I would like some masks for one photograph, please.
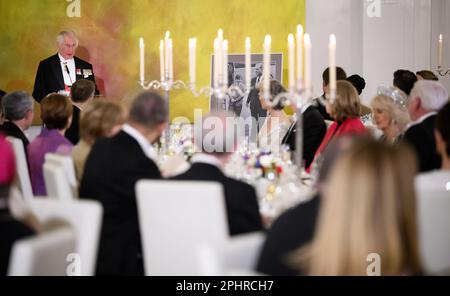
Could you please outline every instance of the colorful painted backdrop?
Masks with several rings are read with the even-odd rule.
[[[146,44],[146,79],[159,79],[159,41],[163,36],[165,31],[170,30],[174,43],[174,71],[176,79],[188,81],[188,37],[198,37],[198,69],[197,73],[198,85],[210,85],[210,63],[214,39],[218,28],[223,28],[225,37],[229,40],[230,53],[243,53],[245,36],[252,37],[253,52],[261,52],[264,34],[272,34],[273,51],[286,53],[287,35],[295,31],[297,23],[304,24],[305,16],[305,0],[285,0],[281,1],[267,0],[141,0],[0,0],[0,88],[9,91],[20,89],[32,91],[35,75],[39,61],[56,53],[55,37],[60,30],[71,28],[79,35],[80,45],[76,55],[93,63],[99,88],[104,96],[116,100],[130,100],[139,90],[138,84],[139,68],[139,37],[144,37]],[[209,98],[203,97],[194,98],[187,90],[176,90],[171,95],[171,117],[182,116],[193,118],[193,108],[201,108],[207,111],[209,106]],[[284,70],[286,67],[286,59],[284,59]],[[287,77],[286,69],[283,78]]]

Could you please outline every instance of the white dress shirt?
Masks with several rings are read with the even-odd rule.
[[[76,81],[76,71],[75,62],[73,58],[68,60],[65,59],[58,53],[59,58],[63,75],[64,83],[65,85],[70,86]],[[68,73],[67,74],[66,64],[70,74],[70,77]]]
[[[145,155],[156,163],[157,158],[153,147],[147,139],[137,130],[131,126],[127,124],[123,124],[122,130],[136,140],[140,146]]]

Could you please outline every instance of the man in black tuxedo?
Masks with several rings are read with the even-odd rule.
[[[33,119],[34,115],[33,108],[33,98],[27,93],[23,91],[17,91],[10,93],[3,97],[1,107],[4,111],[5,121],[0,127],[0,131],[2,131],[5,135],[17,138],[21,140],[23,144],[25,153],[27,153],[27,148],[29,141],[24,132],[26,130],[31,126]]]
[[[95,91],[95,85],[92,81],[85,79],[78,80],[72,85],[70,95],[73,107],[72,119],[70,127],[65,131],[65,137],[71,141],[74,146],[79,142],[79,135],[80,133],[79,128],[79,124],[81,113],[84,108],[90,101],[94,97]]]
[[[249,94],[246,102],[247,106],[249,106],[252,118],[257,121],[257,128],[253,127],[252,130],[251,138],[257,137],[259,131],[264,122],[264,118],[267,116],[267,111],[262,108],[259,98],[259,84],[262,83],[263,73],[263,64],[258,62],[255,66],[255,72],[256,76],[251,80],[251,90]]]
[[[79,58],[74,56],[78,43],[78,39],[76,35],[73,31],[64,31],[58,34],[57,39],[58,53],[40,62],[37,72],[34,85],[33,96],[36,101],[40,102],[47,94],[63,91],[68,95],[70,91],[70,88],[74,82],[82,78],[90,80],[95,83],[95,78],[93,70],[93,66],[89,63]],[[98,90],[96,90],[96,94],[98,94]]]
[[[189,180],[217,182],[223,185],[229,230],[230,235],[234,235],[262,230],[262,220],[259,212],[259,208],[256,195],[254,188],[243,182],[228,177],[221,171],[231,156],[236,144],[232,127],[227,127],[226,116],[221,114],[213,113],[195,124],[202,124],[202,127],[196,128],[195,141],[198,148],[201,152],[195,154],[191,159],[192,165],[190,169],[186,172],[173,178],[176,180]],[[210,129],[204,124],[205,120],[212,121],[217,121],[217,125]],[[223,126],[225,129],[218,129],[217,126]]]
[[[326,133],[327,128],[324,119],[318,110],[309,104],[302,109],[303,123],[303,158],[306,168],[310,166],[314,158],[316,151],[320,145]],[[294,121],[282,141],[282,144],[289,145],[290,151],[295,151],[296,147],[296,130],[297,125],[296,116],[294,113]],[[292,110],[296,110],[295,103],[291,105]]]
[[[448,101],[448,93],[443,85],[435,81],[422,80],[416,82],[412,90],[407,103],[408,112],[412,121],[404,136],[404,140],[408,142],[414,147],[419,163],[420,172],[427,172],[441,167],[441,158],[436,150],[436,144],[434,134],[435,121],[437,113]]]
[[[131,106],[128,122],[117,135],[111,138],[102,138],[96,141],[86,161],[84,172],[80,187],[80,197],[95,199],[101,202],[103,209],[103,219],[97,265],[97,275],[143,275],[142,255],[135,190],[135,185],[138,180],[145,179],[161,179],[161,174],[154,160],[154,152],[152,146],[160,137],[167,125],[168,119],[168,106],[166,101],[158,94],[151,92],[144,92],[137,97]]]

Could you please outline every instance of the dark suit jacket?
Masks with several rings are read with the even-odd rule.
[[[13,123],[9,121],[5,121],[3,125],[0,125],[0,131],[2,131],[5,135],[17,138],[21,140],[23,144],[25,153],[27,153],[27,147],[29,143],[29,141],[25,134],[23,132],[18,126]]]
[[[262,220],[259,212],[259,208],[256,195],[254,188],[247,184],[237,180],[225,176],[222,171],[218,168],[216,166],[204,163],[194,163],[188,171],[173,178],[174,180],[180,180],[213,181],[223,184],[224,189],[230,235],[234,235],[262,230]]]
[[[73,104],[73,110],[72,121],[71,126],[67,129],[65,133],[65,137],[70,140],[73,145],[77,144],[79,140],[79,126],[80,114],[81,110]]]
[[[411,126],[405,133],[404,139],[411,144],[414,148],[417,155],[420,171],[421,172],[425,172],[441,168],[441,158],[436,151],[436,145],[434,135],[434,130],[436,115],[434,115],[429,117],[421,123],[416,125]]]
[[[96,141],[86,161],[84,172],[80,187],[80,197],[98,200],[102,205],[104,211],[97,265],[97,275],[143,275],[143,268],[141,254],[141,246],[135,190],[136,182],[141,179],[161,179],[159,170],[155,163],[145,155],[137,141],[122,130],[115,136],[111,138],[103,138]]]
[[[327,127],[322,116],[317,109],[310,105],[303,114],[303,158],[305,162],[305,167],[309,167],[314,158],[314,156],[324,137],[326,133]],[[296,139],[296,122],[294,122],[289,130],[282,140],[282,144],[288,144],[291,151],[295,151]]]
[[[321,99],[326,101],[325,95],[323,95],[319,98],[316,98],[312,100],[312,104],[320,113],[325,120],[334,121],[334,119],[330,116],[326,110],[326,107],[320,102],[320,98]]]
[[[47,94],[57,92],[65,89],[64,80],[59,57],[58,54],[56,54],[40,62],[37,72],[34,85],[33,96],[36,101],[40,102]],[[92,75],[86,78],[87,79],[93,81],[95,85],[95,77],[93,71],[93,66],[89,63],[77,57],[74,57],[75,63],[75,68],[81,70],[81,74],[83,73],[83,69],[92,71]],[[82,75],[76,75],[76,81],[85,77]],[[96,94],[98,94],[97,86],[96,88]]]
[[[10,214],[8,210],[0,210],[0,270],[0,276],[6,276],[7,271],[9,263],[10,255],[13,246],[15,242],[19,240],[35,234],[35,231],[19,221],[15,220]]]
[[[257,77],[254,77],[251,82],[252,89],[251,90],[248,96],[247,100],[247,104],[249,104],[252,117],[256,118],[261,117],[259,118],[266,117],[267,111],[263,109],[260,103],[259,98],[259,90],[255,88],[256,81]],[[262,80],[262,75],[261,78]]]
[[[257,271],[268,275],[281,276],[293,276],[305,273],[299,268],[294,268],[289,261],[289,256],[300,247],[310,242],[313,238],[317,218],[319,213],[320,203],[320,196],[315,196],[314,198],[291,209],[282,214],[273,224],[268,233],[259,260],[257,267]]]

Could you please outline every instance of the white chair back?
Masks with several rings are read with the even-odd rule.
[[[222,184],[210,182],[162,181],[141,180],[136,185],[139,220],[143,251],[144,265],[146,275],[199,275],[194,254],[198,246],[204,243],[209,243],[216,246],[225,242],[228,236],[228,225]]]
[[[101,226],[103,208],[98,201],[88,200],[63,201],[52,199],[34,199],[28,202],[31,210],[38,220],[43,223],[53,219],[62,219],[71,225],[75,231],[77,239],[76,249],[76,253],[80,255],[81,261],[81,275],[86,276],[90,276],[95,274],[99,237]]]
[[[426,274],[438,274],[450,271],[450,232],[449,228],[450,224],[450,192],[442,188],[442,190],[418,190],[417,194],[418,200],[418,217],[419,233],[420,247],[422,254],[422,260]]]
[[[48,162],[53,163],[60,166],[64,168],[67,178],[73,192],[74,196],[78,196],[78,186],[75,172],[75,168],[73,160],[71,156],[60,155],[55,153],[47,153],[45,156],[45,162]]]
[[[231,237],[226,243],[218,247],[210,244],[205,244],[199,247],[196,252],[198,267],[202,276],[244,275],[258,275],[256,268],[257,263],[265,238],[265,234],[262,232],[255,232],[253,233],[240,235]]]
[[[16,172],[18,184],[18,188],[20,191],[24,199],[33,199],[33,194],[28,166],[27,160],[22,141],[19,139],[12,137],[7,137],[7,139],[11,144],[14,151],[15,156],[16,168]]]
[[[67,178],[66,173],[63,167],[57,164],[50,162],[45,162],[43,166],[44,178],[46,188],[47,192],[47,196],[51,197],[55,197],[61,200],[70,201],[75,199],[72,189]]]
[[[75,252],[76,239],[74,231],[69,227],[61,227],[61,228],[35,236],[18,241],[13,245],[8,268],[8,276],[62,276],[67,275],[67,269],[69,265],[68,261],[69,255]]]

